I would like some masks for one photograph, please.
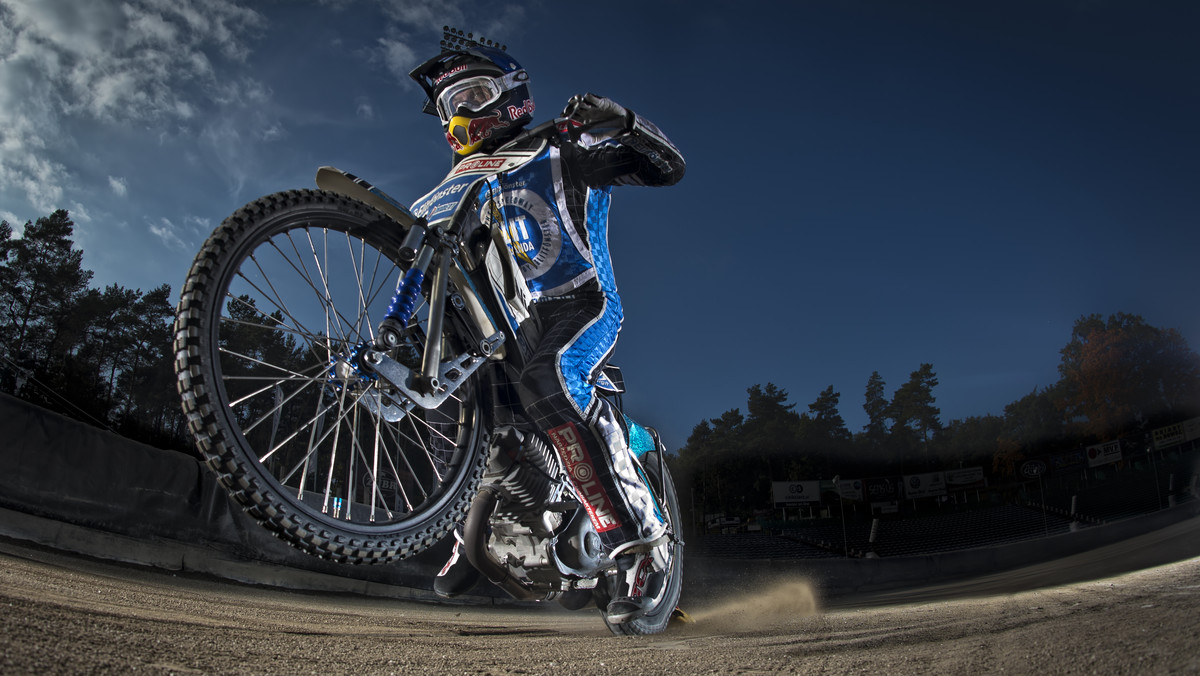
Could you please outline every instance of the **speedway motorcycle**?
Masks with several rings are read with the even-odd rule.
[[[304,552],[346,563],[387,563],[418,554],[461,526],[462,552],[490,581],[518,600],[556,600],[568,608],[606,607],[616,588],[617,565],[606,556],[586,506],[565,473],[586,471],[586,466],[568,467],[522,411],[514,384],[541,330],[503,224],[475,207],[486,178],[521,164],[529,155],[499,153],[458,163],[440,185],[412,211],[363,179],[327,166],[317,171],[317,190],[294,190],[261,197],[238,210],[215,229],[195,258],[180,296],[174,342],[178,386],[191,431],[208,465],[233,498],[265,527]],[[665,573],[649,592],[653,602],[644,616],[609,628],[620,635],[662,632],[675,613],[681,587],[683,549],[678,502],[661,443],[652,431],[629,421],[630,441],[668,527],[668,544],[659,551]],[[609,365],[599,377],[596,389],[619,408],[623,385],[619,369]],[[529,131],[543,140],[568,128],[561,118]]]

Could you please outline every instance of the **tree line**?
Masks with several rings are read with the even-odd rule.
[[[101,289],[90,286],[93,273],[82,266],[83,251],[74,247],[74,223],[64,209],[26,224],[20,237],[15,237],[11,224],[0,220],[0,390],[69,416],[158,447],[191,450],[175,387],[171,328],[174,312],[168,284],[146,291],[111,285]]]
[[[1177,330],[1152,327],[1140,316],[1120,313],[1109,316],[1090,315],[1079,318],[1060,354],[1059,381],[1006,405],[1002,415],[975,416],[943,424],[934,391],[939,383],[933,364],[923,363],[892,394],[877,370],[866,380],[862,406],[869,422],[859,431],[849,430],[839,411],[842,395],[829,385],[800,413],[786,391],[772,383],[750,386],[745,409],[733,409],[698,423],[672,462],[678,484],[703,500],[706,511],[746,512],[769,508],[771,481],[892,475],[980,465],[995,478],[1013,477],[1023,459],[1119,438],[1146,445],[1152,429],[1200,415],[1200,358]],[[0,221],[0,390],[157,447],[194,452],[175,388],[171,333],[174,314],[169,284],[145,291],[110,285],[100,290],[90,285],[93,274],[82,266],[83,252],[73,246],[74,225],[65,209],[26,224],[19,238],[7,221]],[[259,345],[262,350],[296,350],[283,338],[279,345]]]
[[[1118,313],[1106,318],[1095,314],[1078,318],[1066,345],[1060,350],[1059,381],[1006,405],[1002,415],[973,416],[943,424],[934,391],[939,382],[933,364],[923,363],[888,397],[886,383],[876,370],[867,379],[862,406],[869,420],[862,430],[850,432],[838,410],[841,394],[829,385],[800,413],[788,399],[788,392],[771,383],[750,386],[745,409],[732,409],[697,424],[672,464],[681,495],[690,495],[696,512],[747,516],[771,509],[771,482],[897,475],[980,465],[995,480],[1013,480],[1024,459],[1086,447],[1094,443],[1123,439],[1139,450],[1148,447],[1152,430],[1200,415],[1200,358],[1177,330],[1156,328],[1137,315]]]

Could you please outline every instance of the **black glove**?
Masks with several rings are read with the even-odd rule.
[[[591,93],[573,96],[569,101],[563,112],[563,116],[572,122],[572,128],[598,135],[609,134],[614,135],[629,131],[633,125],[633,113],[611,100]]]

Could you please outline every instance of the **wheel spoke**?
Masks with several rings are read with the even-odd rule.
[[[277,365],[269,363],[251,356],[225,349],[220,349],[219,352],[225,354],[256,364],[280,371],[296,378],[305,378],[301,374],[291,371]]]
[[[317,381],[310,379],[305,382],[291,394],[287,398],[280,401],[256,421],[250,424],[243,429],[244,434],[250,432],[269,417],[277,417],[286,404]],[[243,398],[244,400],[261,393],[268,389],[274,390],[276,387],[280,387],[282,383],[292,381],[295,379],[285,379],[277,382]]]
[[[405,232],[392,229],[366,206],[325,193],[297,191],[264,198],[220,226],[221,234],[210,239],[188,276],[189,294],[180,302],[179,326],[190,326],[186,344],[176,335],[180,381],[193,430],[213,439],[205,449],[234,498],[257,511],[265,525],[306,550],[358,560],[404,556],[422,548],[429,532],[439,536],[463,516],[464,501],[447,497],[474,486],[484,465],[476,447],[482,439],[476,382],[469,380],[437,410],[424,410],[393,389],[359,360],[376,341],[378,324],[405,269],[394,256]],[[428,299],[421,295],[392,358],[410,365],[423,354],[429,323]],[[449,355],[463,352],[452,322],[447,322],[442,334],[428,338],[444,342]],[[348,552],[344,538],[355,538],[367,548]]]
[[[263,297],[271,301],[280,311],[285,316],[292,320],[292,321],[298,329],[303,329],[303,325],[288,309],[281,295],[275,288],[269,276],[262,268],[256,257],[252,254],[250,258],[254,263],[263,279],[271,290],[271,294],[265,293],[260,289],[247,277],[239,271],[239,276],[254,287]],[[304,333],[308,335],[313,335],[310,330],[304,329]]]
[[[279,331],[300,336],[306,339],[305,341],[313,355],[319,359],[327,358],[322,356],[318,350],[321,345],[328,342],[328,337],[323,342],[321,334],[316,334],[306,329],[302,331],[288,326],[268,315],[255,305],[247,302],[240,298],[227,294],[230,303],[235,303],[240,307],[244,308],[256,313],[264,318],[275,322],[275,326],[269,327],[263,324],[255,323],[227,316],[221,318],[223,323],[245,326],[264,331]],[[327,355],[331,349],[329,345],[325,345]]]
[[[292,382],[298,380],[305,380],[308,385],[318,380],[310,375],[304,374],[297,376],[290,376],[282,379],[276,376],[257,375],[241,376],[225,376],[224,380],[229,381],[240,381],[251,382],[266,381],[268,384],[255,391],[249,393],[237,399],[231,400],[231,406],[236,406],[256,396],[277,385],[287,382]],[[320,371],[320,365],[312,367],[313,370]]]
[[[358,297],[358,319],[355,325],[355,332],[361,336],[364,323],[367,329],[370,342],[375,343],[374,330],[367,316],[368,306],[363,292],[365,260],[362,256],[362,250],[359,257],[355,256],[353,243],[349,234],[344,232],[345,240],[349,257],[349,263],[357,283],[355,287]],[[365,243],[359,240],[361,246],[365,247]]]
[[[322,509],[322,513],[328,513],[329,503],[331,496],[332,485],[337,457],[337,451],[341,430],[341,424],[346,415],[345,400],[347,390],[343,389],[340,396],[338,406],[338,415],[334,427],[334,437],[331,449],[329,464],[329,468],[324,493],[324,499]]]

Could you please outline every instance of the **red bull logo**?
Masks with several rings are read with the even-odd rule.
[[[495,111],[491,116],[469,119],[461,117],[454,117],[450,122],[446,137],[449,144],[456,152],[473,151],[478,147],[480,143],[491,136],[494,130],[509,126],[510,122],[503,118],[500,111]]]
[[[477,143],[491,136],[493,130],[506,127],[508,126],[508,121],[503,118],[500,111],[495,111],[494,115],[487,117],[472,119],[468,126],[468,135],[472,143]]]
[[[455,67],[454,67],[439,75],[433,80],[433,86],[436,87],[449,77],[458,73],[465,71],[468,67],[467,65],[460,65]]]
[[[509,117],[514,120],[526,115],[533,115],[535,108],[534,102],[530,99],[526,99],[521,106],[510,105],[508,108]]]

